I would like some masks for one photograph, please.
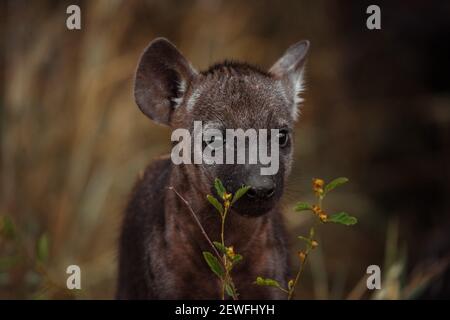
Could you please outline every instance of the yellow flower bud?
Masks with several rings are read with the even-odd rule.
[[[313,185],[321,188],[324,186],[324,180],[316,178],[314,179],[313,180]]]
[[[228,201],[231,200],[232,195],[230,194],[232,193],[224,193],[223,198],[224,201]]]
[[[299,251],[298,254],[299,258],[302,263],[305,261],[306,257],[306,255],[303,251]]]
[[[315,214],[319,215],[322,211],[322,210],[319,206],[315,205],[312,205],[312,209]]]
[[[320,207],[316,205],[312,205],[312,209],[313,211],[319,218],[322,222],[326,222],[326,221],[328,217],[326,213]]]
[[[235,256],[235,254],[233,246],[229,246],[231,247],[227,247],[226,251],[228,258],[229,256],[232,260]]]
[[[318,242],[314,240],[311,242],[311,245],[312,249],[316,248],[318,246]]]
[[[289,290],[293,287],[294,283],[294,280],[290,279],[292,280],[289,280],[288,284],[288,288]]]
[[[324,191],[323,189],[324,185],[324,180],[320,179],[313,179],[313,190],[318,196],[323,195]]]

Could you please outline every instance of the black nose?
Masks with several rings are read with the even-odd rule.
[[[272,181],[267,183],[261,184],[260,185],[252,186],[251,187],[247,192],[247,196],[250,198],[267,199],[273,196],[275,192],[275,185]]]

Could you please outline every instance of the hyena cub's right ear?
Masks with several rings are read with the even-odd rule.
[[[136,73],[134,87],[134,92],[135,100],[141,111],[151,119],[162,124],[169,124],[173,112],[179,104],[182,99],[188,84],[193,80],[197,72],[175,46],[166,39],[162,38],[157,38],[151,42],[142,55],[139,62]]]

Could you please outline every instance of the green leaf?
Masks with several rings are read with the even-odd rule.
[[[257,277],[255,284],[259,285],[260,286],[268,286],[272,287],[281,288],[280,284],[275,280],[268,278]]]
[[[43,234],[42,234],[38,241],[37,246],[37,258],[39,262],[44,263],[47,261],[49,253],[49,242],[48,237],[45,233]]]
[[[344,212],[341,212],[330,216],[327,220],[327,222],[331,222],[345,225],[349,226],[357,223],[357,218],[351,216]]]
[[[226,193],[226,190],[222,183],[220,179],[216,178],[214,184],[217,194],[221,197],[219,198],[223,198],[224,193]]]
[[[5,216],[1,217],[0,218],[0,235],[4,235],[7,238],[11,239],[15,237],[16,233],[15,227],[14,224],[10,218],[11,217]]]
[[[310,204],[302,202],[298,202],[295,207],[295,211],[299,211],[312,210],[312,206]]]
[[[225,290],[227,294],[231,297],[235,296],[234,295],[234,291],[230,284],[226,283],[225,286]]]
[[[242,197],[242,196],[246,194],[247,192],[251,187],[249,186],[243,186],[237,190],[234,195],[232,200],[231,204],[233,204]]]
[[[340,177],[335,179],[326,185],[324,190],[324,194],[326,194],[331,191],[337,187],[346,183],[349,181],[348,178],[344,177]]]
[[[222,278],[224,274],[224,271],[219,261],[218,260],[212,253],[208,252],[203,252],[203,255],[205,260],[209,266],[212,271],[220,278]]]
[[[239,254],[235,254],[234,258],[232,260],[233,264],[235,264],[239,262],[243,259],[243,256]]]
[[[211,195],[207,195],[207,199],[216,209],[220,214],[223,214],[223,207],[221,203],[213,196]]]
[[[215,246],[221,253],[226,254],[226,247],[222,245],[222,243],[215,241],[213,241],[213,243]]]
[[[15,256],[6,256],[4,257],[0,257],[0,272],[5,272],[12,268],[13,267],[19,262],[19,258]]]
[[[265,282],[263,278],[261,277],[257,277],[255,283],[256,284],[262,286],[266,285],[265,284]]]

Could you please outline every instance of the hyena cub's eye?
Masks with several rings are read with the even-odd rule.
[[[214,149],[218,149],[222,148],[225,143],[225,139],[224,141],[223,137],[217,136],[211,136],[210,138],[205,140],[204,143],[205,145],[214,150]]]
[[[289,134],[288,130],[284,129],[280,129],[278,134],[279,144],[280,147],[284,147],[287,146],[289,139]]]

